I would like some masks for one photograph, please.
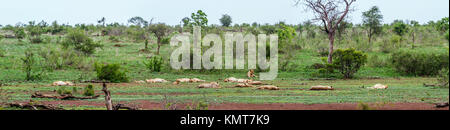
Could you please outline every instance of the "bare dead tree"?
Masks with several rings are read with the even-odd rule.
[[[326,32],[328,35],[329,42],[329,46],[328,63],[332,64],[332,56],[334,49],[334,43],[336,32],[337,29],[339,25],[347,15],[349,12],[353,10],[350,6],[357,0],[295,0],[297,5],[304,3],[305,6],[313,11],[315,15],[315,19],[312,20],[320,21],[323,25],[323,29],[322,30]]]
[[[103,84],[103,88],[102,90],[105,94],[105,103],[107,110],[113,110],[113,104],[112,104],[110,91],[107,89],[107,86],[105,82]]]

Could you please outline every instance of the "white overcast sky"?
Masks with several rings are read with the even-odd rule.
[[[181,19],[200,9],[207,13],[210,24],[219,24],[219,18],[224,14],[232,15],[233,23],[251,23],[255,22],[262,23],[275,23],[279,21],[284,21],[289,24],[297,24],[312,18],[311,12],[306,12],[303,6],[298,7],[294,6],[294,0],[0,0],[0,25],[12,24],[13,25],[19,22],[26,23],[33,20],[38,21],[43,20],[49,22],[56,20],[60,23],[72,24],[83,23],[94,23],[102,17],[106,17],[106,23],[117,22],[126,24],[128,19],[134,16],[140,16],[147,20],[154,18],[154,22],[163,22],[171,25],[180,24]],[[421,23],[425,23],[432,20],[435,21],[449,16],[449,0],[357,0],[355,5],[356,11],[350,14],[350,20],[354,23],[361,23],[361,13],[373,6],[378,6],[384,16],[384,22],[389,23],[396,19],[409,20],[415,20]]]

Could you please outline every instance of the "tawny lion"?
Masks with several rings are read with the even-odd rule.
[[[210,82],[212,83],[207,83],[201,84],[196,87],[200,88],[221,88],[219,84],[216,82]]]
[[[276,86],[270,85],[266,85],[259,87],[256,89],[265,90],[280,90],[280,88]]]

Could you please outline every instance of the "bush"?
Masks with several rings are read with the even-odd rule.
[[[448,51],[444,52],[438,52],[434,51],[432,52],[428,51],[406,50],[400,50],[398,51],[393,53],[391,59],[392,64],[398,72],[401,72],[409,75],[420,76],[430,76],[438,74],[439,71],[444,68],[448,68],[449,64],[449,55]]]
[[[384,67],[388,66],[387,59],[387,58],[380,57],[379,55],[371,55],[370,57],[369,55],[368,62],[368,66],[373,67]]]
[[[111,42],[120,42],[119,38],[118,38],[115,36],[110,36],[109,39]]]
[[[147,62],[144,61],[144,65],[147,66],[145,67],[151,71],[156,72],[160,72],[161,70],[162,65],[163,61],[162,57],[158,56],[152,56],[154,57],[150,58],[151,59]]]
[[[360,51],[357,51],[353,48],[349,48],[351,49],[339,49],[334,52],[333,55],[334,60],[332,65],[345,77],[343,78],[353,78],[353,76],[360,68],[360,67],[364,66],[367,61],[367,54],[364,53]]]
[[[66,48],[73,46],[75,50],[82,52],[86,55],[90,55],[94,53],[96,48],[102,47],[102,45],[94,42],[93,40],[86,35],[84,31],[76,30],[71,30],[66,36],[63,42],[63,46]]]
[[[441,70],[438,75],[438,84],[442,87],[449,87],[449,69],[447,68],[445,68]]]
[[[103,65],[105,64],[99,64],[95,63],[95,70],[97,74],[97,78],[100,80],[103,80],[115,83],[123,82],[127,82],[129,81],[125,71],[121,70],[121,66],[118,64],[109,64]]]
[[[65,88],[67,87],[61,86],[63,87],[59,87],[57,91],[58,94],[61,95],[72,95],[72,91],[71,91],[67,89]]]
[[[84,88],[84,90],[83,95],[86,96],[94,96],[95,94],[94,88],[93,85],[88,85],[88,86]]]
[[[0,57],[5,57],[6,53],[6,51],[1,48],[0,49]]]
[[[34,70],[34,68],[36,60],[32,51],[33,50],[27,49],[25,52],[25,57],[21,59],[23,63],[23,70],[26,74],[25,80],[27,81],[31,81],[40,80],[42,79],[42,73],[36,73]]]
[[[45,59],[43,63],[48,70],[59,70],[67,68],[80,68],[80,66],[84,63],[85,59],[81,53],[69,48],[62,50],[50,48],[48,49],[41,49],[41,51],[39,51],[39,55],[43,58]]]

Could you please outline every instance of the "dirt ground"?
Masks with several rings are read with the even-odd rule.
[[[231,103],[225,103],[221,104],[210,104],[208,108],[210,110],[363,110],[358,104],[349,103],[337,104],[282,104],[278,103],[270,104],[253,104]],[[394,103],[382,104],[374,103],[369,105],[369,109],[372,110],[449,110],[449,107],[443,108],[435,108],[434,104],[422,103]],[[45,101],[41,103],[47,104],[60,105],[88,106],[103,107],[105,103],[101,102],[77,101]],[[160,103],[145,101],[136,101],[132,103],[138,106],[144,110],[162,110],[164,105],[164,104]],[[189,105],[194,106],[191,104],[177,104],[176,108],[180,110],[185,110]]]

